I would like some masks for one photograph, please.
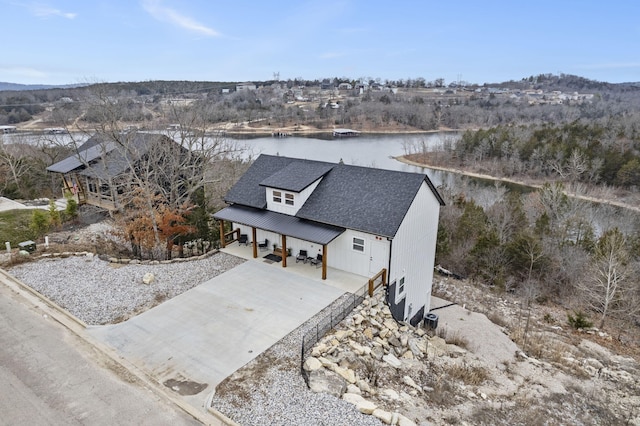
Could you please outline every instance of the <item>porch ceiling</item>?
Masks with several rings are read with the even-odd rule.
[[[345,228],[338,227],[302,219],[297,217],[271,211],[242,206],[232,205],[215,213],[213,217],[220,220],[224,220],[269,231],[288,236],[323,245],[328,244],[344,232]]]

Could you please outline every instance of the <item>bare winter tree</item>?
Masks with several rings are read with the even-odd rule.
[[[577,285],[588,305],[594,310],[600,314],[599,328],[603,327],[607,318],[612,314],[617,313],[627,314],[631,311],[637,312],[638,308],[635,297],[631,297],[637,292],[635,288],[635,281],[631,278],[633,270],[630,256],[624,234],[617,228],[613,228],[602,235],[597,244],[590,268],[591,272],[589,278]]]
[[[23,191],[23,178],[30,170],[32,165],[25,157],[25,147],[18,143],[12,143],[5,139],[5,135],[0,135],[0,171],[2,174],[2,183],[5,191],[12,186],[21,196]]]
[[[162,224],[176,221],[167,221],[166,217],[186,216],[194,207],[195,199],[205,211],[210,207],[210,198],[226,191],[238,177],[233,166],[242,160],[242,150],[220,133],[207,133],[208,116],[212,111],[201,105],[197,108],[170,106],[165,113],[166,118],[175,125],[170,131],[142,132],[123,129],[123,101],[97,92],[92,100],[93,129],[85,129],[86,133],[92,135],[90,141],[99,152],[100,166],[92,164],[89,170],[108,187],[117,208],[123,215],[122,227],[128,238],[144,240],[146,248],[154,251],[153,257],[160,257],[165,250],[167,238],[173,238]],[[70,142],[80,160],[89,165],[79,149],[85,138]],[[139,225],[133,233],[125,230],[136,220]]]

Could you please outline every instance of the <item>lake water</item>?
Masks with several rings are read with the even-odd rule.
[[[496,190],[494,181],[481,179],[406,164],[392,158],[416,150],[416,146],[425,146],[432,149],[442,145],[447,138],[455,140],[460,136],[453,133],[430,133],[422,134],[373,136],[363,135],[359,137],[327,140],[323,139],[301,137],[238,139],[237,143],[248,148],[247,156],[251,154],[254,158],[261,153],[337,163],[341,160],[348,164],[427,174],[436,187],[445,185],[457,192],[464,192],[466,196],[485,208],[495,203],[504,192]],[[598,233],[613,226],[618,226],[625,232],[633,232],[640,216],[634,211],[597,203],[584,202],[586,215]],[[515,184],[500,184],[508,190],[522,193],[531,192],[533,188]]]
[[[429,133],[425,134],[368,136],[362,135],[358,137],[326,140],[322,139],[302,137],[294,137],[276,138],[268,137],[237,140],[239,144],[247,147],[254,158],[261,153],[337,163],[341,160],[347,164],[410,172],[427,173],[435,185],[441,184],[448,174],[421,167],[414,166],[403,163],[393,158],[408,153],[412,147],[423,144],[430,148],[435,148],[442,144],[446,138],[457,138],[457,134],[447,133]]]

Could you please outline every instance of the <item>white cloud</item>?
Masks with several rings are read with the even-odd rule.
[[[221,35],[217,31],[200,23],[189,17],[183,15],[177,11],[171,8],[163,6],[159,0],[143,0],[142,3],[143,8],[154,18],[160,21],[167,22],[184,29],[203,35],[213,37]]]
[[[53,16],[62,17],[68,19],[74,19],[77,15],[77,13],[68,12],[64,12],[60,10],[46,5],[33,3],[28,6],[31,12],[36,16],[45,18]]]
[[[26,67],[14,66],[7,66],[3,67],[0,67],[0,75],[4,74],[12,76],[11,78],[17,77],[36,78],[42,78],[47,76],[47,73],[36,69]]]

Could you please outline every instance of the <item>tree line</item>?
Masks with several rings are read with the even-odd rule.
[[[637,215],[620,210],[612,217],[606,217],[611,213],[601,211],[598,205],[566,195],[562,183],[547,183],[539,190],[525,194],[509,191],[500,184],[488,191],[478,186],[458,183],[455,188],[440,188],[448,204],[441,211],[437,240],[436,261],[447,270],[502,291],[513,292],[521,296],[525,303],[554,301],[577,311],[588,308],[589,315],[597,315],[597,326],[602,327],[611,316],[632,323],[640,320],[640,287],[635,278],[640,270],[640,221]],[[472,192],[475,199],[484,199],[483,204],[467,197]],[[483,191],[490,196],[482,198]]]

